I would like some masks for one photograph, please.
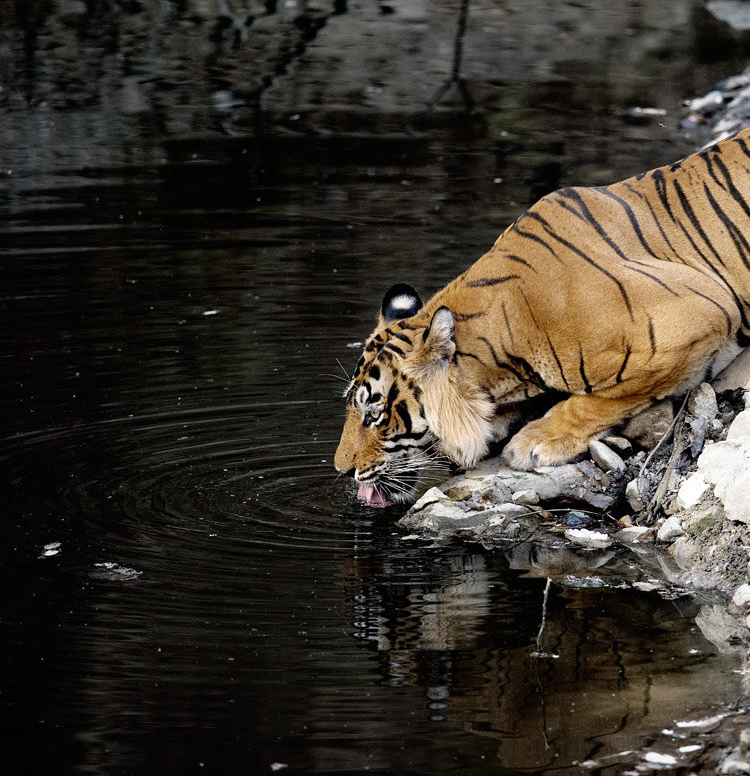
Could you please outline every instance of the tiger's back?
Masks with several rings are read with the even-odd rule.
[[[425,442],[467,467],[484,454],[490,442],[507,437],[532,400],[542,394],[566,394],[543,418],[531,420],[509,440],[504,452],[510,464],[519,468],[565,463],[585,450],[589,440],[657,399],[682,391],[719,371],[748,341],[749,327],[749,130],[674,164],[604,187],[561,189],[543,197],[501,235],[491,250],[423,306],[415,293],[398,311],[390,311],[390,293],[385,298],[380,322],[362,357],[350,391],[348,415],[335,464],[379,492],[379,472],[421,448],[389,444],[404,426],[426,425]],[[409,392],[412,398],[410,422],[394,419],[394,409]],[[370,368],[379,359],[389,372],[372,391]],[[376,404],[381,412],[382,424],[363,424]],[[372,402],[371,394],[392,399]]]

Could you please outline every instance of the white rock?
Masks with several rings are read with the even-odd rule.
[[[750,456],[749,411],[745,410],[734,420],[729,430],[731,437],[724,441],[715,443],[708,443],[698,459],[698,472],[705,481],[715,486],[714,493],[723,503],[726,515],[729,519],[749,524],[750,514]]]
[[[669,516],[658,530],[657,537],[659,541],[668,542],[685,534],[680,521],[676,516]]]
[[[613,542],[611,538],[606,534],[586,529],[569,529],[564,532],[565,537],[574,542],[583,546],[600,549],[610,546]]]
[[[640,491],[637,479],[632,479],[627,485],[625,491],[625,495],[632,510],[636,512],[641,510],[646,505]]]
[[[729,427],[726,438],[727,441],[743,440],[750,437],[750,413],[749,409],[745,409],[736,416]]]
[[[604,443],[598,440],[591,440],[589,444],[589,451],[592,458],[599,467],[605,471],[614,471],[621,474],[627,467],[620,456]]]
[[[700,502],[704,493],[707,491],[710,486],[699,472],[696,472],[683,482],[679,489],[676,500],[677,507],[681,510],[688,509]]]

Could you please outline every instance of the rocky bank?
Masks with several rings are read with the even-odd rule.
[[[429,489],[398,523],[412,536],[456,537],[494,547],[535,546],[543,558],[540,575],[572,581],[573,574],[585,584],[626,584],[664,596],[694,595],[701,604],[696,622],[706,637],[723,653],[738,653],[747,688],[749,680],[750,593],[749,572],[750,468],[749,349],[711,383],[703,383],[680,402],[666,400],[626,423],[619,433],[591,443],[588,457],[575,463],[527,472],[510,471],[497,457]],[[749,124],[749,71],[718,84],[708,95],[687,102],[687,114],[680,129],[702,147]],[[738,711],[731,710],[712,735],[707,750],[691,765],[695,773],[749,774],[749,706],[741,699]]]

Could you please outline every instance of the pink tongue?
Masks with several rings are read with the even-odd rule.
[[[373,486],[363,483],[359,487],[357,499],[369,506],[377,508],[383,508],[391,505],[392,502],[388,500],[385,496],[377,491]]]

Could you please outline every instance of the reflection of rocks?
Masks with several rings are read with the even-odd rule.
[[[358,618],[372,645],[383,657],[380,663],[384,682],[396,687],[422,686],[430,713],[497,742],[497,767],[510,772],[555,768],[581,770],[570,764],[594,757],[614,758],[625,767],[640,761],[643,752],[634,750],[678,719],[678,724],[713,716],[707,694],[708,671],[736,667],[736,657],[724,654],[708,662],[710,647],[699,629],[687,628],[681,617],[693,617],[699,609],[689,596],[674,597],[657,581],[636,570],[633,558],[618,547],[596,550],[515,543],[493,553],[465,551],[429,583],[405,589],[389,575],[382,589],[364,591],[358,595]],[[727,671],[716,690],[715,701],[723,705],[735,700],[735,681]],[[687,761],[679,749],[705,733],[686,729],[671,750],[684,765]],[[677,686],[676,671],[681,671],[682,682]],[[531,587],[531,576],[540,581]]]

